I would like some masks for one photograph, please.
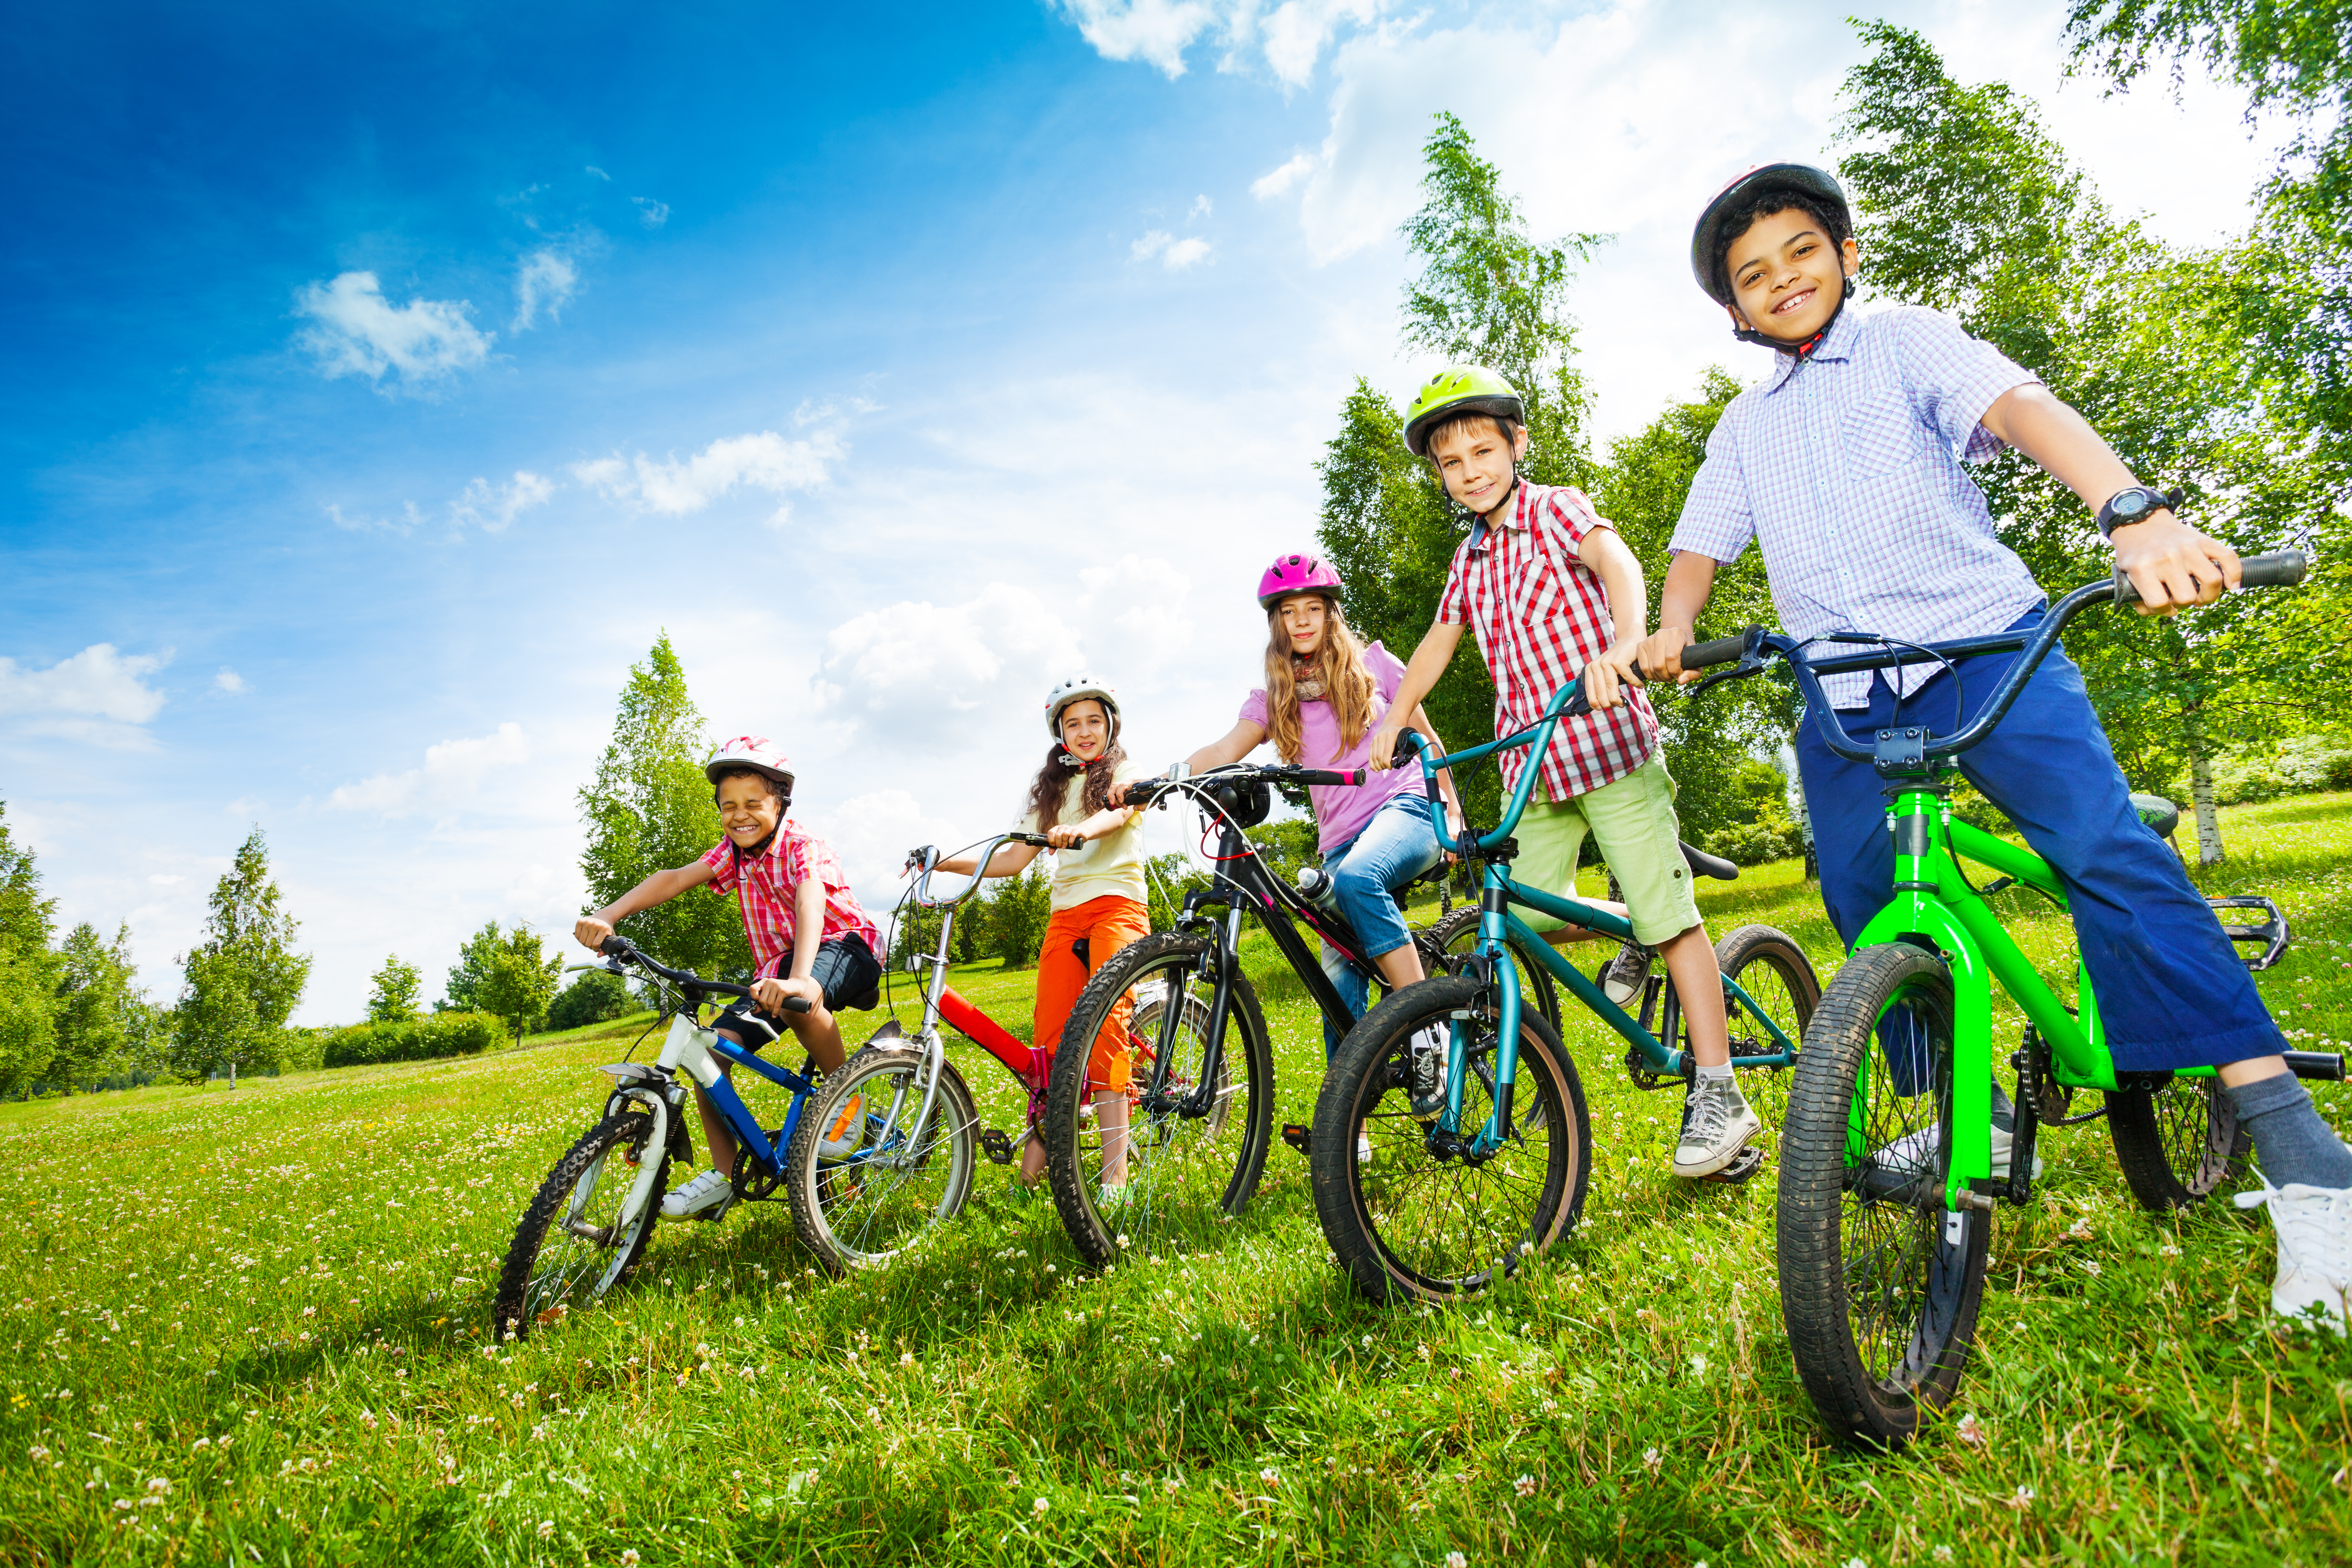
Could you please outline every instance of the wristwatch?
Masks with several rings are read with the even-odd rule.
[[[2178,509],[2185,493],[2178,488],[2162,492],[2144,486],[2132,486],[2118,491],[2099,509],[2095,521],[2102,536],[2111,539],[2115,529],[2144,521],[2158,510]]]

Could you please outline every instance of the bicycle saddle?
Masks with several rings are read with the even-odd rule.
[[[2158,837],[2169,839],[2179,823],[2179,808],[2168,800],[2156,795],[2135,793],[2128,797],[2141,821],[2151,828]]]
[[[1687,843],[1678,841],[1682,855],[1694,875],[1728,881],[1738,879],[1738,868],[1729,861],[1697,849]]]

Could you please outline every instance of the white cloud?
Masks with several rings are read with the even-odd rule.
[[[500,531],[524,511],[547,502],[557,488],[551,480],[526,470],[517,470],[509,483],[493,487],[484,479],[477,476],[449,508],[449,520],[454,527],[478,526],[488,532]]]
[[[250,689],[246,679],[233,670],[224,667],[216,674],[214,679],[215,688],[221,692],[231,695],[243,694]]]
[[[1302,152],[1251,184],[1250,189],[1254,196],[1263,202],[1286,193],[1312,173],[1316,166],[1316,160],[1308,153]]]
[[[577,288],[578,273],[576,264],[561,251],[544,247],[527,255],[519,267],[516,286],[518,306],[510,328],[518,332],[533,328],[542,309],[550,323],[559,321],[561,309],[572,299]]]
[[[422,812],[446,812],[478,795],[486,775],[498,769],[518,766],[530,759],[530,746],[519,723],[502,722],[493,733],[479,738],[449,740],[426,748],[423,766],[397,773],[380,773],[359,783],[337,787],[328,798],[331,808],[368,813],[387,817],[402,817]]]
[[[296,312],[312,321],[297,340],[318,357],[323,374],[331,377],[359,374],[380,384],[387,372],[396,372],[402,383],[429,383],[484,363],[495,337],[473,327],[469,302],[415,299],[396,309],[385,299],[376,275],[369,270],[341,273],[328,284],[307,283],[296,295]]]
[[[1062,0],[1062,11],[1101,56],[1113,60],[1143,59],[1173,79],[1186,72],[1185,51],[1208,35],[1221,36],[1228,49],[1220,68],[1232,68],[1245,60],[1254,47],[1277,79],[1293,89],[1307,84],[1326,45],[1346,26],[1361,26],[1374,22],[1387,7],[1387,0],[1289,0],[1260,17],[1262,0]]]
[[[588,174],[603,181],[610,183],[612,176],[600,167],[592,164],[584,166],[584,172]]]
[[[1178,240],[1167,231],[1154,230],[1146,233],[1132,243],[1130,249],[1131,259],[1139,262],[1157,258],[1169,271],[1183,271],[1210,258],[1213,247],[1208,240],[1196,237]]]
[[[716,440],[688,458],[656,461],[641,454],[625,462],[617,456],[575,464],[571,470],[576,479],[615,498],[630,500],[656,512],[675,516],[698,512],[736,489],[762,490],[780,498],[817,488],[826,482],[831,466],[847,454],[847,445],[835,430],[820,428],[803,439],[788,440],[772,430]],[[772,521],[782,522],[789,515],[789,503],[778,510]]]
[[[148,683],[148,678],[170,662],[171,650],[151,656],[123,656],[112,644],[94,644],[46,669],[30,669],[0,656],[0,717],[14,719],[29,731],[116,750],[149,750],[154,742],[142,727],[163,707],[165,696]]]
[[[1205,194],[1197,195],[1188,212],[1188,219],[1213,216],[1213,205],[1210,196]]]
[[[646,228],[658,228],[665,225],[671,210],[667,204],[653,198],[643,196],[632,196],[631,200],[640,212],[641,220]]]

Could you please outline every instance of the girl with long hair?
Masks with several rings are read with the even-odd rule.
[[[1120,715],[1115,689],[1087,676],[1056,685],[1045,706],[1053,743],[1032,784],[1017,829],[1048,837],[1055,845],[1049,919],[1040,952],[1032,1040],[1050,1063],[1076,1000],[1093,969],[1150,931],[1140,811],[1115,804],[1118,790],[1138,774],[1118,741]],[[1103,1137],[1103,1186],[1112,1197],[1125,1181],[1130,1054],[1126,1046],[1129,1001],[1123,998],[1095,1046],[1087,1074]],[[1031,1087],[1031,1128],[1024,1147],[1020,1177],[1024,1189],[1034,1188],[1044,1167],[1045,1151],[1034,1123],[1051,1068],[1047,1065]],[[991,877],[1018,876],[1040,852],[1033,845],[1003,844],[981,874]],[[955,875],[971,875],[977,858],[963,855],[940,860],[938,869]]]
[[[1257,596],[1268,623],[1264,686],[1248,693],[1233,730],[1171,770],[1176,777],[1233,763],[1270,741],[1284,762],[1321,770],[1364,768],[1372,732],[1380,727],[1406,668],[1377,642],[1365,645],[1339,610],[1340,578],[1328,564],[1313,557],[1287,553],[1262,575]],[[1366,948],[1366,957],[1391,991],[1426,976],[1394,895],[1442,858],[1438,826],[1417,769],[1370,773],[1362,786],[1310,786],[1319,850],[1341,911]],[[1323,967],[1358,1017],[1369,1003],[1370,976],[1327,944],[1323,950]],[[1449,773],[1439,775],[1452,837],[1460,830],[1460,808]],[[1425,714],[1417,706],[1406,721],[1439,751],[1444,750]],[[1327,1057],[1336,1051],[1341,1036],[1326,1021]]]

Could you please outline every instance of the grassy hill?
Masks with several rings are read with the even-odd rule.
[[[2051,1135],[2043,1194],[2029,1212],[2001,1211],[1980,1343],[1954,1419],[1894,1460],[1827,1447],[1790,1371],[1772,1274],[1772,1185],[1681,1187],[1665,1171],[1675,1102],[1633,1090],[1597,1026],[1569,1032],[1594,1111],[1595,1181],[1580,1232],[1528,1276],[1461,1311],[1374,1312],[1330,1267],[1297,1157],[1277,1147],[1258,1200],[1219,1251],[1087,1279],[1047,1203],[1013,1202],[992,1166],[971,1207],[920,1266],[835,1283],[814,1275],[780,1204],[659,1230],[641,1281],[614,1303],[517,1346],[489,1341],[488,1289],[526,1195],[601,1103],[599,1076],[643,1017],[486,1057],[0,1106],[0,1155],[28,1182],[0,1253],[0,1563],[1008,1563],[1407,1564],[1533,1563],[2342,1562],[2352,1558],[2352,1348],[2273,1333],[2262,1312],[2272,1265],[2268,1228],[2226,1205],[2158,1220],[2131,1206],[2100,1125]],[[2224,813],[2232,855],[2209,889],[2269,891],[2294,919],[2298,946],[2260,982],[2277,1016],[2316,1045],[2352,1037],[2352,796],[2302,797]],[[1786,863],[1702,896],[1713,931],[1762,920],[1798,935],[1826,973],[1835,951],[1813,893]],[[1320,1074],[1320,1037],[1297,987],[1259,937],[1250,947],[1279,1044],[1280,1115],[1304,1121]],[[979,966],[958,985],[1023,1034],[1034,975]],[[989,1121],[1017,1127],[1020,1100],[992,1063],[961,1051]],[[2032,951],[2055,957],[2057,922],[2010,895]],[[2330,1085],[2319,1098],[2340,1121],[2352,1096]]]

